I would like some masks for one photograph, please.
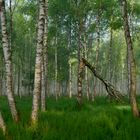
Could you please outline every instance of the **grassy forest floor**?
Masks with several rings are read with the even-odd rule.
[[[39,118],[39,123],[37,128],[35,129],[29,126],[30,117],[32,104],[32,100],[31,97],[23,97],[20,99],[16,98],[17,105],[20,112],[21,117],[21,121],[19,124],[15,124],[12,120],[7,101],[5,97],[0,97],[0,109],[2,112],[5,121],[8,128],[8,135],[6,139],[0,131],[0,140],[10,139],[11,140],[140,140],[140,119],[132,117],[131,112],[130,106],[127,104],[110,103],[104,98],[97,98],[94,103],[90,103],[85,100],[81,109],[76,106],[76,99],[60,98],[57,102],[52,98],[47,99],[48,110],[46,112],[40,113]]]

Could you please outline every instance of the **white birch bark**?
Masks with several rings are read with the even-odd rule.
[[[11,50],[9,46],[8,36],[7,32],[6,21],[5,9],[5,5],[4,0],[0,0],[0,16],[1,22],[2,38],[2,42],[4,55],[6,71],[6,90],[9,104],[12,116],[15,121],[18,122],[19,120],[18,112],[17,111],[15,102],[13,93],[12,84],[13,84],[12,79],[12,69],[11,54]]]
[[[38,119],[39,102],[39,98],[41,93],[41,69],[42,53],[43,46],[44,34],[45,18],[45,0],[39,0],[39,15],[38,24],[37,41],[36,57],[35,70],[34,86],[33,97],[33,102],[32,111],[31,118],[32,124],[33,124],[37,123]]]

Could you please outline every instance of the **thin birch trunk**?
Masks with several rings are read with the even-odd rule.
[[[9,46],[8,36],[7,31],[6,25],[5,4],[3,0],[0,0],[0,13],[1,21],[2,37],[3,49],[5,62],[6,72],[6,87],[8,100],[11,112],[13,118],[17,123],[19,120],[19,118],[17,110],[15,101],[13,93],[12,84],[13,84],[12,79],[12,69],[11,54],[11,50]]]
[[[132,39],[130,33],[130,29],[128,21],[127,5],[127,1],[125,0],[121,0],[122,8],[122,12],[124,27],[125,41],[126,39],[128,58],[128,65],[131,67],[128,67],[128,69],[130,72],[130,99],[131,107],[133,115],[133,116],[138,117],[139,117],[139,112],[137,103],[136,98],[136,68],[134,55],[133,48]]]
[[[13,24],[13,18],[12,5],[12,0],[9,1],[9,6],[10,18],[10,22],[9,20],[10,24],[10,28],[9,39],[9,46],[11,49],[12,45],[12,38]]]
[[[95,67],[97,67],[98,63],[99,55],[100,41],[100,16],[101,16],[100,12],[101,12],[99,8],[98,12],[97,21],[97,41],[96,54]],[[95,76],[94,81],[94,94],[92,95],[95,95],[91,98],[95,98],[97,94],[97,89],[96,91],[97,85],[97,79]]]
[[[88,74],[88,70],[86,66],[85,71],[85,76],[86,88],[86,92],[87,100],[89,100],[89,87]],[[88,53],[86,39],[86,33],[84,36],[84,57],[87,61],[88,55]]]
[[[113,39],[113,30],[111,26],[110,33],[110,38],[109,51],[109,81],[111,84],[112,78],[112,68],[113,70],[112,63],[112,53]]]
[[[82,37],[81,34],[81,25],[79,22],[79,27],[78,31],[79,29],[78,36],[78,71],[77,86],[77,93],[78,91],[77,100],[79,105],[83,104],[82,103],[82,78],[81,75],[82,77],[81,71],[82,73],[82,66],[83,68],[81,61],[80,63],[82,56],[82,52],[81,37]]]
[[[71,48],[70,50],[71,46],[71,25],[70,23],[70,28],[68,34],[68,47],[69,53],[69,57],[68,62],[69,60],[68,64],[69,62],[69,98],[72,98],[72,69],[71,56],[70,58],[71,52],[70,53]]]
[[[47,35],[48,19],[48,0],[45,0],[45,22],[44,37],[44,44],[43,49],[42,64],[42,77],[41,86],[42,84],[41,89],[41,110],[44,111],[46,110],[46,101],[47,87],[48,87],[47,84],[48,84],[47,81],[47,76],[48,72],[47,68],[48,64],[48,53],[47,48],[48,50],[47,45]]]
[[[69,97],[72,98],[72,65],[69,59]],[[69,58],[70,59],[70,58]]]
[[[44,34],[45,18],[45,0],[39,0],[39,17],[38,24],[37,41],[36,57],[35,70],[34,86],[33,97],[33,102],[32,111],[31,118],[32,124],[36,124],[38,120],[39,103],[39,99],[41,92],[41,68],[42,54],[43,46]]]
[[[58,98],[58,89],[57,91],[58,87],[57,83],[58,75],[58,63],[57,65],[58,61],[58,60],[57,56],[58,58],[57,50],[57,37],[56,35],[55,46],[55,97],[57,102]]]

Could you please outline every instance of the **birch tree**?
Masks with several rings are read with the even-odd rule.
[[[47,43],[47,35],[48,29],[47,31],[48,25],[48,0],[45,0],[45,20],[44,35],[44,43],[43,50],[42,65],[42,79],[41,83],[42,81],[41,86],[42,84],[41,89],[41,110],[44,111],[46,110],[46,96],[48,84],[47,80],[48,70],[48,50],[47,46],[48,48]]]
[[[129,72],[130,76],[130,101],[133,115],[137,117],[139,117],[139,112],[137,103],[136,98],[136,68],[134,54],[133,50],[133,46],[131,37],[130,33],[130,29],[128,21],[127,5],[127,1],[125,0],[121,0],[122,8],[122,13],[124,26],[124,30],[125,38],[127,46],[127,50],[128,58],[127,56],[128,62],[128,70],[130,73]]]
[[[41,64],[42,59],[43,45],[44,35],[45,19],[45,0],[41,0],[37,1],[39,2],[39,16],[38,23],[37,40],[36,56],[35,69],[34,85],[33,98],[33,102],[31,118],[32,124],[33,124],[37,123],[38,119],[39,102],[39,98],[41,93],[41,68],[42,64]]]
[[[15,101],[13,93],[12,84],[13,84],[12,79],[12,70],[11,49],[9,46],[8,36],[7,32],[6,21],[6,17],[5,4],[4,0],[0,0],[0,15],[1,23],[2,37],[2,41],[4,56],[5,62],[6,78],[6,87],[8,100],[11,112],[13,118],[17,123],[19,120],[18,112],[17,110]]]

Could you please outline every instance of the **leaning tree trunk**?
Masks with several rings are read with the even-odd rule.
[[[127,1],[125,0],[121,0],[122,4],[122,12],[124,25],[125,41],[126,39],[128,58],[129,58],[128,63],[129,67],[128,68],[129,70],[127,71],[130,71],[130,99],[132,111],[134,116],[139,117],[139,112],[137,103],[136,98],[136,68],[134,56],[133,49],[132,40],[130,34],[130,30],[128,20],[127,5]]]
[[[3,118],[1,112],[0,113],[0,127],[5,135],[6,132],[6,126]]]
[[[17,113],[16,104],[14,98],[12,87],[12,69],[11,54],[11,50],[9,46],[8,36],[7,32],[6,23],[5,6],[4,0],[0,0],[0,10],[1,16],[0,14],[1,22],[2,38],[2,42],[4,55],[6,71],[6,87],[8,100],[12,116],[15,121],[18,122],[19,120],[18,111]]]
[[[80,67],[81,65],[80,69],[81,67],[80,74],[82,78],[83,71],[86,65],[92,72],[93,72],[94,76],[98,78],[105,86],[106,90],[107,91],[110,98],[111,99],[113,99],[119,102],[121,102],[119,101],[123,102],[123,95],[117,90],[116,89],[111,83],[106,80],[104,80],[102,76],[97,72],[96,68],[91,65],[90,64],[86,59],[82,58],[80,62]]]
[[[33,124],[37,123],[38,119],[39,102],[39,99],[41,91],[41,69],[42,53],[43,46],[44,34],[45,18],[45,0],[39,0],[39,17],[38,24],[37,41],[36,57],[35,70],[34,86],[33,97],[33,102],[31,118],[32,124]]]

